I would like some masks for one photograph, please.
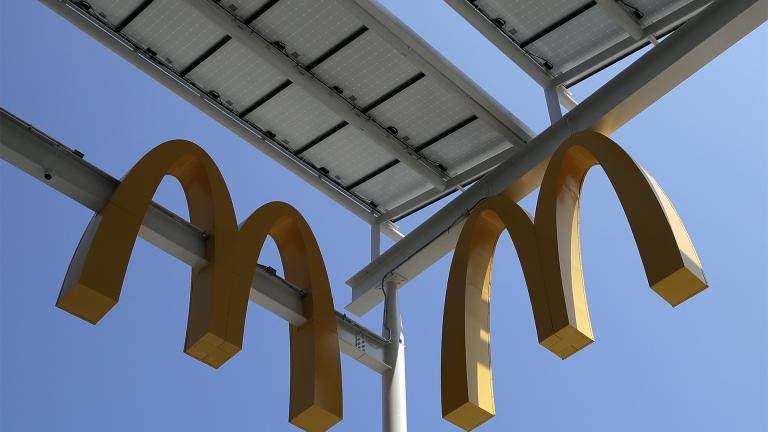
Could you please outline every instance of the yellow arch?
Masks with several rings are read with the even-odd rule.
[[[218,168],[204,150],[189,141],[174,140],[160,145],[143,157],[128,173],[104,209],[95,215],[89,224],[74,255],[57,301],[58,307],[95,324],[118,302],[129,259],[145,214],[158,185],[165,175],[175,176],[183,187],[189,208],[191,223],[209,234],[206,245],[207,266],[193,270],[188,324],[184,352],[216,369],[241,350],[249,290],[259,255],[267,235],[275,239],[288,281],[305,290],[304,309],[308,322],[300,326],[290,326],[291,374],[290,423],[309,431],[321,431],[329,428],[342,419],[342,397],[340,359],[333,301],[323,259],[313,234],[303,217],[289,204],[274,202],[258,208],[238,229],[230,195]]]
[[[683,224],[669,200],[654,179],[634,162],[615,142],[597,132],[585,131],[574,134],[564,142],[551,158],[540,189],[535,222],[513,201],[501,195],[484,200],[474,209],[463,227],[452,261],[445,301],[442,346],[442,400],[444,418],[466,430],[472,430],[495,415],[490,354],[490,277],[495,245],[504,227],[508,230],[518,252],[529,292],[539,343],[562,358],[566,358],[592,342],[593,336],[584,287],[579,238],[579,199],[584,178],[591,167],[600,163],[614,187],[630,224],[651,288],[674,306],[706,288],[706,280],[698,257]]]

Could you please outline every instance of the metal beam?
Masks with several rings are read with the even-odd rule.
[[[42,3],[133,65],[203,112],[290,171],[369,224],[376,220],[378,212],[362,202],[300,159],[232,113],[221,107],[219,103],[178,77],[171,71],[159,64],[106,26],[83,11],[71,1],[61,0],[40,0]],[[403,237],[395,235],[396,231],[388,227],[381,232],[396,241]]]
[[[567,110],[571,110],[577,106],[578,102],[574,99],[572,94],[570,90],[561,85],[555,86],[558,97],[561,106],[565,107]]]
[[[534,133],[529,127],[500,104],[491,96],[481,89],[419,36],[397,18],[388,12],[375,0],[335,0],[363,24],[374,32],[428,76],[441,84],[444,88],[469,106],[471,111],[514,146],[521,145],[530,141]]]
[[[382,374],[381,380],[382,388],[382,432],[407,432],[407,408],[405,364],[405,347],[402,322],[397,294],[397,284],[387,280],[387,296],[383,320],[383,331],[389,341],[385,349],[385,361],[392,366],[390,370]]]
[[[362,132],[374,143],[399,160],[420,176],[437,188],[445,188],[445,179],[432,165],[380,125],[367,116],[336,92],[301,67],[268,40],[241,22],[218,3],[211,0],[184,0],[188,5],[258,57],[268,62],[290,80],[345,121]]]
[[[119,184],[118,180],[87,162],[70,149],[4,110],[0,108],[0,158],[27,173],[93,211],[100,211]],[[202,232],[185,220],[159,205],[153,202],[146,215],[139,233],[140,237],[192,267],[198,268],[205,265],[205,240]],[[302,304],[302,292],[271,272],[265,266],[258,266],[249,296],[251,301],[261,306],[294,325],[302,325],[305,321]],[[391,369],[384,361],[384,349],[387,341],[337,311],[337,328],[341,351],[381,374]]]
[[[472,187],[441,209],[346,282],[352,287],[352,302],[345,308],[360,316],[382,301],[381,283],[386,276],[394,274],[401,285],[453,249],[456,241],[443,241],[458,230],[469,211],[483,198],[503,193],[518,201],[538,187],[549,157],[566,138],[575,132],[583,130],[594,130],[607,135],[619,128],[732,45],[768,19],[768,0],[718,0],[608,82],[524,147],[516,150],[512,156],[475,183]]]
[[[551,87],[544,90],[545,100],[548,112],[550,119],[550,123],[554,124],[556,122],[562,118],[562,110],[558,91],[556,87]]]

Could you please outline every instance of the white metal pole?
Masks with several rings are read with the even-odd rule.
[[[544,90],[546,103],[551,124],[554,124],[562,118],[562,111],[559,98],[558,92],[556,87],[549,87]]]
[[[378,222],[371,222],[371,262],[380,256],[380,246],[381,236],[380,238],[381,230],[381,224]]]
[[[387,280],[384,285],[386,295],[383,332],[385,337],[391,341],[385,348],[384,353],[385,362],[392,368],[382,373],[382,432],[407,432],[406,394],[404,340],[402,324],[397,297],[397,284],[392,280]]]

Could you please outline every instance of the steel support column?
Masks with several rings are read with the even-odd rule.
[[[566,138],[575,132],[583,130],[594,130],[608,135],[626,123],[729,47],[763,23],[768,17],[768,0],[718,0],[712,4],[611,80],[525,146],[517,150],[510,158],[488,173],[469,189],[437,212],[346,282],[352,287],[352,302],[345,308],[360,316],[384,299],[379,285],[386,274],[397,274],[405,282],[414,277],[453,249],[457,233],[470,209],[483,198],[504,193],[518,201],[540,185],[542,175],[549,157]]]
[[[380,232],[381,234],[380,222],[373,222],[371,225],[371,261],[372,261],[379,257],[380,253],[380,247],[381,239]]]
[[[392,368],[382,373],[382,432],[407,432],[407,414],[406,399],[404,338],[402,328],[402,320],[400,314],[397,296],[398,286],[393,280],[388,280],[384,283],[386,291],[386,299],[384,317],[383,334],[389,342],[384,349],[384,360]]]
[[[546,104],[551,125],[562,119],[562,110],[560,102],[560,98],[556,87],[545,88],[544,91]]]

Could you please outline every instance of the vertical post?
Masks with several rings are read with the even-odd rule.
[[[378,221],[371,223],[371,262],[380,256],[381,225]]]
[[[546,104],[551,123],[553,124],[562,118],[562,112],[558,95],[557,88],[555,86],[544,89]]]
[[[385,347],[384,356],[385,362],[392,368],[382,374],[382,432],[407,432],[406,397],[405,372],[404,339],[402,329],[402,324],[397,297],[397,284],[392,280],[386,280],[384,286],[385,292],[384,327],[383,334],[390,339],[390,343]]]

